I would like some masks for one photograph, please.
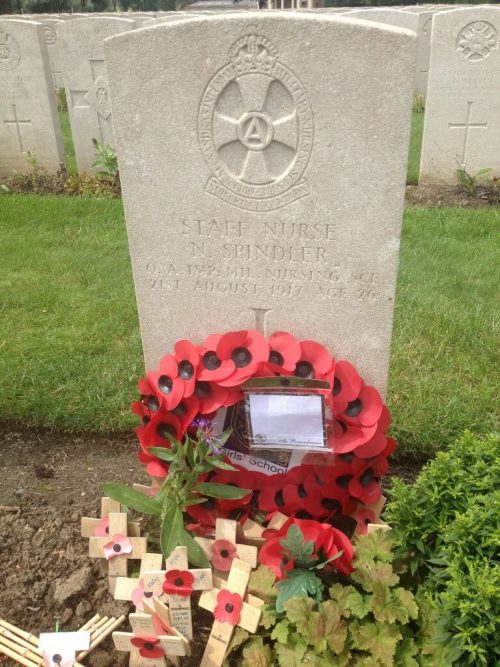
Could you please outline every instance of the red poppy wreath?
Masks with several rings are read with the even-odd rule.
[[[245,330],[210,335],[201,346],[184,339],[175,344],[173,353],[163,356],[158,367],[139,381],[140,400],[132,404],[132,411],[142,419],[137,431],[141,447],[138,457],[152,477],[163,478],[168,475],[168,464],[151,454],[148,447],[170,447],[169,436],[180,439],[191,429],[204,425],[208,430],[217,410],[234,405],[243,398],[242,384],[253,377],[287,376],[328,381],[330,388],[327,398],[327,423],[328,443],[335,456],[333,465],[318,461],[318,455],[306,456],[300,466],[292,468],[283,474],[269,475],[247,470],[231,462],[237,471],[221,470],[213,473],[212,481],[253,490],[239,500],[208,499],[206,503],[189,507],[188,512],[200,532],[214,525],[216,517],[244,519],[250,516],[265,516],[277,511],[299,519],[319,519],[352,533],[357,526],[358,532],[366,532],[366,525],[377,518],[370,508],[381,497],[380,478],[388,470],[388,458],[395,448],[395,441],[386,435],[390,422],[390,414],[376,389],[366,384],[352,365],[346,361],[336,361],[324,346],[312,340],[300,341],[289,333],[275,332],[268,339],[258,331]]]

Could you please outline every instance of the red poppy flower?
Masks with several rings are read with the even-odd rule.
[[[266,339],[260,332],[252,330],[241,330],[243,331],[230,332],[222,335],[217,345],[216,351],[217,357],[223,362],[228,360],[231,364],[231,374],[224,379],[217,382],[222,386],[235,386],[240,385],[245,381],[254,375],[262,363],[267,361],[269,356],[269,345]]]
[[[174,348],[174,352],[177,363],[178,376],[184,383],[184,397],[188,397],[193,394],[197,370],[199,364],[200,358],[198,350],[189,340],[181,340],[176,342]]]
[[[338,414],[344,412],[349,402],[352,401],[358,397],[363,383],[362,380],[354,367],[346,361],[340,361],[335,364],[332,390],[334,414]]]
[[[274,332],[269,339],[269,354],[267,363],[263,364],[260,373],[262,376],[285,375],[292,375],[301,356],[301,348],[300,344],[295,337],[288,333],[282,332]]]
[[[203,345],[198,348],[200,359],[197,380],[205,382],[218,382],[228,377],[234,371],[234,365],[232,361],[228,359],[220,359],[216,352],[217,346],[222,336],[219,334],[214,334],[207,337]]]
[[[182,398],[178,405],[171,410],[170,414],[178,418],[180,426],[181,433],[184,433],[195,418],[198,413],[200,403],[198,398],[194,395]]]
[[[160,409],[161,401],[156,394],[156,390],[154,386],[149,382],[147,378],[140,378],[138,382],[138,389],[140,393],[140,402],[152,413],[156,412]]]
[[[206,525],[199,523],[190,523],[185,526],[187,531],[193,533],[197,536],[201,537],[205,537],[213,534],[214,530],[213,526]]]
[[[207,498],[205,502],[187,507],[186,511],[193,520],[205,527],[211,527],[213,530],[217,516],[217,507],[215,499],[211,498]]]
[[[111,560],[119,556],[131,553],[133,549],[132,544],[129,538],[125,535],[117,534],[112,537],[112,540],[103,546],[104,555],[106,560]]]
[[[238,557],[237,550],[234,544],[227,540],[221,539],[214,541],[211,546],[211,562],[214,568],[223,572],[227,572],[231,569],[232,561]]]
[[[139,654],[143,657],[152,659],[164,657],[165,655],[164,651],[159,647],[160,641],[157,637],[148,635],[139,635],[134,637],[130,640],[132,645],[137,648],[139,648]]]
[[[109,533],[109,516],[101,517],[98,524],[94,530],[94,536],[99,537],[107,537]]]
[[[346,423],[344,420],[335,418],[333,422],[333,429],[329,428],[328,439],[329,445],[333,450],[337,454],[347,453],[356,450],[356,448],[367,443],[375,434],[377,430],[377,424],[367,427],[356,426]]]
[[[161,360],[159,369],[150,370],[147,374],[147,380],[154,390],[155,396],[160,400],[160,404],[165,410],[170,410],[176,406],[184,395],[185,383],[178,373],[178,364],[175,355],[164,355]]]
[[[348,487],[349,494],[353,497],[357,499],[365,505],[370,505],[376,502],[382,494],[379,479],[388,470],[388,463],[386,458],[380,456],[372,460],[356,460],[354,467],[355,474],[349,482]]]
[[[227,623],[233,626],[237,625],[240,619],[241,609],[243,601],[241,596],[236,593],[232,593],[226,589],[221,589],[217,595],[217,603],[214,610],[214,618],[220,622]]]
[[[180,421],[178,417],[167,411],[162,410],[158,412],[146,423],[136,428],[137,434],[142,447],[145,450],[150,447],[162,447],[160,446],[170,447],[170,439],[166,436],[171,436],[178,440],[181,438],[181,430]]]
[[[212,382],[202,381],[198,379],[195,384],[194,393],[199,402],[199,412],[204,415],[215,411],[222,407],[227,405],[227,400],[230,392],[229,388],[222,387]]]
[[[162,585],[164,593],[171,595],[178,595],[182,597],[189,597],[193,590],[194,576],[187,570],[169,570],[165,575],[165,579]]]
[[[294,371],[295,376],[306,379],[321,379],[326,377],[334,364],[334,360],[326,348],[322,345],[314,341],[307,340],[300,343],[301,349],[301,354]]]
[[[153,455],[143,451],[139,451],[137,455],[138,460],[146,466],[146,471],[149,476],[164,479],[168,474],[169,469],[169,465],[167,462],[161,461],[155,457]]]
[[[285,552],[279,541],[282,537],[277,537],[277,531],[275,531],[275,535],[271,537],[267,537],[258,554],[259,563],[272,570],[278,580],[286,577],[286,573],[294,568],[294,562]]]
[[[373,387],[364,384],[359,394],[355,399],[347,403],[346,407],[342,414],[342,420],[349,425],[365,427],[371,426],[377,423],[382,413],[383,404],[379,392]]]
[[[384,405],[382,409],[381,415],[378,421],[376,432],[370,440],[364,444],[357,447],[356,450],[356,456],[362,458],[369,458],[379,455],[387,446],[388,440],[386,433],[390,425],[390,413],[387,407]]]

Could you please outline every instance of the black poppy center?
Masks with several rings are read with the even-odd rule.
[[[289,563],[289,559],[285,556],[283,556],[281,560],[281,566],[284,567]]]
[[[362,406],[362,401],[358,398],[353,401],[349,402],[345,411],[345,414],[350,417],[355,417],[359,415],[362,410],[363,404]]]
[[[178,365],[178,370],[180,377],[184,380],[189,380],[193,377],[195,369],[193,365],[190,361],[186,360],[182,360]]]
[[[235,364],[237,368],[242,368],[248,366],[251,362],[252,356],[249,350],[243,347],[238,347],[233,350],[231,357]]]
[[[214,351],[208,351],[203,355],[202,359],[202,363],[204,367],[208,370],[215,370],[220,367],[221,363],[220,359],[219,359]]]
[[[321,505],[324,509],[329,510],[338,510],[342,507],[339,501],[334,499],[328,498],[323,498],[321,501]]]
[[[349,483],[352,479],[352,475],[345,475],[337,478],[336,481],[337,485],[341,488],[345,489],[348,487]]]
[[[275,495],[274,499],[277,507],[283,507],[285,503],[282,490],[278,490]]]
[[[183,584],[183,579],[181,577],[177,577],[174,581],[174,585],[178,587],[182,586]]]
[[[195,394],[197,398],[204,399],[208,398],[211,394],[212,391],[208,382],[199,381],[201,382],[196,382],[195,389]]]
[[[161,375],[158,380],[158,386],[160,390],[163,394],[168,395],[171,393],[173,386],[173,379],[166,375]]]
[[[121,550],[121,546],[118,544],[114,544],[113,547],[112,546],[114,552],[119,553]]]
[[[314,369],[311,363],[304,361],[300,361],[297,365],[295,371],[295,376],[305,379],[313,378],[314,374]]]
[[[157,412],[159,410],[160,406],[159,400],[155,396],[151,395],[149,396],[148,396],[146,400],[148,408],[153,412]]]
[[[333,392],[332,390],[333,396],[337,396],[340,392],[342,388],[342,385],[339,379],[335,377],[334,379]]]
[[[280,366],[280,367],[284,365],[284,359],[282,355],[277,351],[272,351],[270,352],[269,357],[269,362],[276,365]]]
[[[214,499],[212,498],[208,498],[203,504],[202,502],[202,507],[208,510],[212,510],[215,509],[216,505],[216,503]]]
[[[346,462],[350,462],[354,459],[354,455],[352,452],[348,452],[340,455],[340,459]]]
[[[62,661],[62,657],[60,654],[56,654],[52,656],[52,662],[55,664],[60,665]]]
[[[171,424],[161,423],[156,426],[156,431],[159,437],[164,438],[166,439],[168,435],[174,436],[175,434],[175,429]]]
[[[150,651],[154,649],[154,644],[153,644],[150,642],[145,642],[144,645],[144,649]]]
[[[153,595],[153,591],[146,591],[145,593],[144,591],[144,596],[147,598],[151,598]]]
[[[145,415],[144,415],[142,420],[144,425],[146,426],[151,420],[149,416]]]
[[[105,533],[108,534],[109,534],[109,526],[106,526],[105,529]]]
[[[360,478],[360,482],[363,487],[366,487],[372,481],[373,477],[373,470],[372,468],[368,468],[361,476]]]
[[[301,498],[303,498],[307,497],[307,492],[303,485],[304,484],[300,484],[297,489],[298,495]]]
[[[234,608],[233,604],[229,603],[228,602],[225,606],[225,609],[227,613],[232,613],[234,609]]]
[[[222,549],[220,553],[221,557],[224,558],[228,558],[230,554],[229,555],[229,551],[226,549]]]
[[[187,406],[186,405],[183,401],[171,411],[176,416],[181,416],[186,414],[187,410]]]
[[[313,519],[313,517],[310,513],[305,510],[300,510],[295,514],[296,518],[307,520],[309,520]]]

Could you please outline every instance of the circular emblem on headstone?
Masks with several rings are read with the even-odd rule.
[[[304,87],[295,74],[279,61],[276,48],[266,37],[250,33],[238,40],[229,51],[230,62],[217,72],[208,84],[201,101],[198,122],[198,131],[201,150],[213,174],[206,186],[207,192],[241,208],[257,211],[274,210],[309,194],[309,185],[303,177],[311,154],[313,139],[313,115]]]
[[[50,25],[44,25],[43,27],[45,34],[46,45],[52,45],[56,44],[57,40],[57,33],[54,27]]]
[[[428,19],[424,22],[423,29],[423,33],[425,37],[430,37],[432,28],[432,17]]]
[[[14,69],[19,64],[21,57],[21,51],[18,42],[10,33],[0,30],[0,69],[7,70]]]
[[[485,21],[476,21],[465,26],[458,34],[456,45],[456,50],[470,63],[481,62],[490,56],[492,52],[498,48],[498,36],[497,31],[493,25]]]

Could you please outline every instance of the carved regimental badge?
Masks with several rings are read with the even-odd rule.
[[[10,70],[15,68],[19,64],[21,57],[21,52],[20,47],[16,39],[9,33],[0,30],[0,69],[5,70]]]
[[[204,92],[199,111],[198,130],[201,149],[214,176],[206,183],[206,192],[240,208],[256,211],[272,211],[310,194],[309,184],[303,177],[311,154],[313,138],[313,115],[304,87],[294,73],[278,61],[277,48],[266,38],[256,34],[249,34],[238,40],[229,51],[230,62],[215,74]]]
[[[488,22],[484,21],[476,21],[465,26],[459,33],[457,39],[456,48],[457,52],[461,53],[465,60],[473,63],[480,62],[489,57],[494,50],[498,49],[498,35],[494,26]]]

